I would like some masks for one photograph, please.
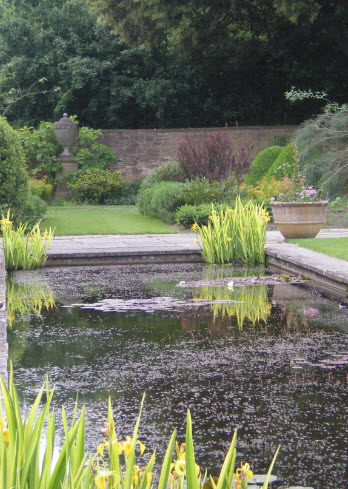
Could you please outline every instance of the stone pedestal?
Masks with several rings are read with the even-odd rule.
[[[67,184],[68,177],[70,173],[76,173],[78,169],[78,165],[72,156],[64,157],[60,155],[56,160],[56,161],[62,165],[62,171],[56,174],[59,179],[60,179],[56,189],[56,195],[62,197],[68,197],[70,194]]]

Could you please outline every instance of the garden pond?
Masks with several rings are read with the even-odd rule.
[[[138,437],[147,447],[144,458],[156,447],[157,461],[161,460],[173,429],[178,428],[178,440],[183,442],[187,407],[191,410],[196,457],[200,466],[217,476],[234,429],[238,428],[237,461],[249,462],[256,473],[265,473],[277,446],[282,445],[273,472],[281,481],[280,488],[292,485],[312,486],[316,489],[344,488],[347,462],[346,441],[347,429],[348,333],[348,308],[340,306],[339,302],[302,284],[281,283],[274,285],[252,283],[238,288],[235,277],[264,275],[263,269],[251,270],[193,264],[154,265],[50,268],[35,272],[16,272],[8,278],[8,343],[21,405],[24,410],[31,405],[46,375],[56,388],[53,402],[57,416],[63,403],[71,417],[77,393],[79,406],[86,405],[87,448],[93,453],[103,438],[101,432],[107,413],[107,399],[111,397],[117,434],[120,440],[131,435],[144,391],[146,395]],[[209,281],[223,278],[217,285]]]

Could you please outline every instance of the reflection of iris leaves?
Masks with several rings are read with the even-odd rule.
[[[7,288],[7,315],[9,326],[11,326],[13,321],[17,316],[22,317],[26,314],[30,314],[32,313],[41,318],[41,310],[52,310],[55,306],[55,299],[51,289],[47,285],[40,283],[32,283],[29,285],[14,282],[11,278],[7,278],[6,284]]]
[[[230,290],[226,287],[221,288],[215,287],[202,287],[197,297],[201,299],[207,299],[211,301],[224,300],[232,300],[237,301],[232,303],[211,303],[210,308],[213,313],[214,322],[218,316],[222,318],[236,316],[239,328],[242,328],[244,321],[248,320],[254,324],[262,322],[266,323],[271,311],[271,304],[268,298],[266,285],[254,285],[252,286],[244,287],[234,290]]]

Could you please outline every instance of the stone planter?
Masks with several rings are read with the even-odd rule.
[[[319,201],[315,202],[272,202],[271,206],[275,222],[279,230],[285,238],[289,239],[298,238],[314,238],[320,230],[324,222],[326,214],[328,202],[326,201]]]

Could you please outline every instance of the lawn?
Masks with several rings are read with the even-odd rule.
[[[136,206],[68,206],[58,207],[50,206],[47,211],[42,221],[41,227],[45,228],[50,226],[55,228],[54,235],[74,235],[97,234],[144,234],[177,233],[175,229],[157,219],[141,215]]]
[[[290,243],[298,244],[299,246],[311,249],[311,250],[320,252],[330,256],[342,259],[348,261],[348,240],[347,236],[342,238],[325,238],[303,239],[297,239],[289,240]]]

